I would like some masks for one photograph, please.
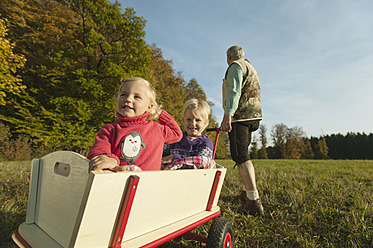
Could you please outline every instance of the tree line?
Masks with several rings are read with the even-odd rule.
[[[137,16],[133,8],[127,7],[123,9],[118,2],[111,3],[107,0],[1,0],[0,5],[0,158],[11,159],[27,159],[56,150],[64,150],[83,151],[90,148],[98,131],[102,125],[115,121],[115,103],[113,99],[120,84],[120,79],[138,76],[143,77],[152,83],[158,95],[158,101],[176,120],[180,126],[183,103],[192,97],[207,101],[205,92],[194,77],[187,83],[181,73],[174,70],[172,61],[164,58],[161,49],[154,44],[147,44],[145,40],[146,34],[144,30],[146,22],[143,17]],[[306,139],[302,133],[301,128],[289,128],[280,123],[272,131],[273,147],[267,147],[266,135],[260,135],[262,147],[257,152],[259,158],[339,158],[351,153],[357,158],[361,156],[363,149],[354,153],[350,150],[345,153],[342,139],[338,136]],[[217,159],[229,157],[227,133],[221,133],[216,155]],[[217,127],[216,117],[210,115],[209,127]],[[371,135],[367,140],[357,135],[354,142],[371,142]],[[252,153],[255,157],[255,146],[259,142],[253,142]],[[336,141],[340,145],[336,148],[331,147]],[[264,125],[258,132],[266,132]],[[215,133],[208,134],[214,141]]]
[[[345,135],[339,134],[325,135],[318,137],[312,137],[308,138],[301,127],[296,126],[291,128],[287,127],[284,123],[280,124],[276,124],[272,129],[270,134],[273,145],[268,146],[267,137],[267,129],[265,125],[261,125],[258,133],[259,139],[255,135],[250,149],[250,156],[254,159],[373,159],[373,134],[357,133],[350,132]]]
[[[371,134],[349,132],[345,135],[339,134],[326,135],[325,139],[329,149],[328,155],[330,159],[373,159],[373,133],[369,133]]]

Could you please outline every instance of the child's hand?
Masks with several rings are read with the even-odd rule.
[[[142,171],[141,168],[135,165],[130,165],[126,166],[122,166],[120,167],[125,167],[125,171]]]
[[[100,171],[104,169],[108,169],[112,171],[126,171],[127,169],[123,166],[119,166],[117,160],[113,158],[103,155],[97,155],[90,160],[89,167],[89,171]]]
[[[162,158],[162,165],[165,165],[166,163],[166,165],[172,162],[173,156],[173,154],[171,154]]]
[[[162,106],[154,106],[152,111],[156,114],[154,115],[157,116],[157,120],[158,118],[161,114],[163,110],[161,107]]]

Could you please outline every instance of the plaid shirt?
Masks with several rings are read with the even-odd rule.
[[[216,168],[216,164],[214,160],[211,158],[203,156],[190,156],[192,157],[187,157],[175,160],[165,167],[164,170],[168,170],[187,169],[209,169]]]
[[[165,170],[188,169],[205,169],[216,168],[216,162],[212,159],[213,151],[213,144],[210,138],[205,134],[201,135],[199,138],[192,140],[187,137],[187,133],[183,131],[183,138],[179,142],[172,144],[168,145],[164,147],[163,156],[166,156],[173,153],[173,161],[168,165],[164,168]]]
[[[166,156],[172,154],[174,155],[173,159],[176,160],[187,157],[200,156],[212,158],[213,152],[213,143],[209,137],[205,134],[201,135],[199,138],[192,140],[188,138],[186,132],[183,132],[183,137],[179,142],[164,146],[163,152],[163,156]]]

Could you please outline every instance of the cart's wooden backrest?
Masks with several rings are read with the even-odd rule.
[[[59,151],[47,155],[40,159],[33,159],[32,166],[26,223],[30,224],[34,223],[55,240],[64,247],[68,247],[70,241],[86,187],[89,175],[88,170],[88,166],[89,160],[79,154],[67,151]]]

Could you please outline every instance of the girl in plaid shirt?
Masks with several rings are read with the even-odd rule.
[[[165,165],[165,170],[190,169],[215,168],[216,166],[215,162],[212,157],[213,153],[213,143],[207,135],[202,133],[208,125],[209,121],[208,118],[211,112],[211,109],[207,102],[203,101],[204,100],[191,99],[184,104],[182,121],[185,131],[183,133],[183,137],[179,142],[165,146],[163,155],[162,164]]]

